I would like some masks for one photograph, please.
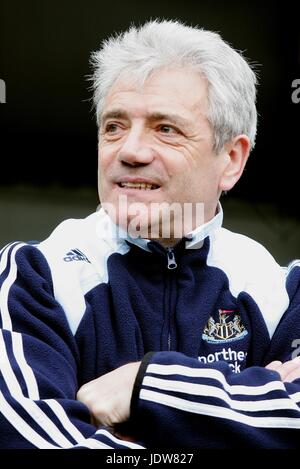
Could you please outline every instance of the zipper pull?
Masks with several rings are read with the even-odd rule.
[[[173,269],[177,268],[177,264],[176,262],[174,253],[172,248],[167,248],[167,259],[168,263],[167,265],[168,269],[172,270]]]

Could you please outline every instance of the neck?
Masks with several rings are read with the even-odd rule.
[[[159,242],[163,247],[168,248],[172,247],[176,244],[178,243],[181,238],[177,238],[171,237],[169,238],[151,238],[151,240]]]

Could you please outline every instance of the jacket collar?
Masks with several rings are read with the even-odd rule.
[[[185,244],[186,249],[199,249],[201,248],[206,237],[210,236],[211,233],[222,226],[223,220],[223,210],[219,201],[218,203],[216,214],[212,219],[205,224],[201,225],[191,232],[186,235],[185,238],[186,239]],[[148,244],[151,240],[144,238],[139,237],[135,238],[131,237],[127,232],[118,226],[115,225],[107,215],[106,216],[110,220],[111,228],[111,233],[115,233],[121,242],[124,241],[137,246],[147,251],[151,252],[148,246]],[[104,211],[101,207],[102,216]]]
[[[219,201],[218,204],[216,214],[211,220],[204,224],[198,227],[186,236],[187,239],[186,244],[186,249],[197,249],[202,247],[204,239],[208,236],[214,231],[222,226],[223,220],[223,210]]]

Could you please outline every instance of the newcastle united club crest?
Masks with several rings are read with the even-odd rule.
[[[241,339],[247,335],[248,333],[245,327],[242,323],[240,315],[234,310],[226,310],[218,309],[219,316],[219,320],[217,321],[210,316],[203,332],[202,339],[210,343],[220,343],[229,342]]]

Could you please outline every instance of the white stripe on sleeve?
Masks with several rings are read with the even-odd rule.
[[[223,401],[232,408],[241,411],[250,412],[274,410],[289,409],[300,411],[300,410],[294,401],[288,398],[279,398],[249,401],[236,400],[232,399],[224,390],[214,386],[183,382],[184,381],[177,381],[167,380],[146,376],[143,381],[143,385],[168,391],[178,392],[196,396],[200,396],[217,398]]]
[[[224,376],[220,371],[214,369],[204,368],[192,368],[180,365],[166,365],[150,364],[147,369],[147,374],[150,373],[166,376],[171,375],[180,375],[194,378],[205,378],[214,379],[218,381],[228,393],[232,395],[236,394],[255,395],[262,395],[275,390],[285,390],[284,384],[280,381],[272,381],[260,386],[231,385],[229,385]]]
[[[244,415],[239,413],[234,410],[218,406],[194,402],[184,399],[168,395],[145,389],[142,389],[140,393],[140,399],[156,403],[181,410],[182,411],[210,416],[212,417],[230,420],[240,423],[259,428],[300,428],[300,418],[286,417],[256,417]]]

